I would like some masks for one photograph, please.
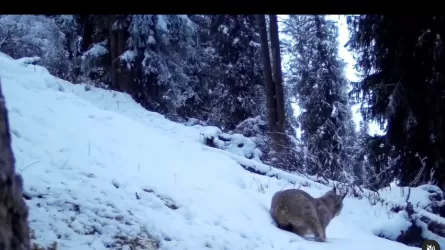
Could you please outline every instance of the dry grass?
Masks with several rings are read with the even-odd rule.
[[[132,250],[156,250],[160,248],[160,244],[159,240],[158,240],[153,237],[149,235],[139,235],[135,237],[119,236],[115,236],[115,242],[111,245],[111,249],[128,249],[128,248]]]
[[[41,246],[34,242],[36,238],[35,231],[33,230],[32,229],[30,234],[31,244],[31,250],[57,250],[58,248],[57,242],[54,241],[50,246],[45,247]]]

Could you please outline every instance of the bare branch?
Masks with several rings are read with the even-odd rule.
[[[12,32],[10,32],[12,31],[8,29],[6,32],[6,34],[2,41],[0,41],[0,48],[4,47],[3,46],[10,37]]]

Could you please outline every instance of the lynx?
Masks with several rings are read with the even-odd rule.
[[[315,198],[306,192],[298,189],[283,190],[275,193],[272,199],[270,211],[272,218],[277,224],[279,228],[288,231],[293,232],[302,237],[313,232],[316,241],[322,242],[326,242],[326,229],[331,220],[335,217],[339,215],[343,207],[343,200],[347,193],[343,195],[337,195],[337,191],[335,187],[319,198]]]

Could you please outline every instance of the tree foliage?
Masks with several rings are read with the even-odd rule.
[[[286,21],[285,32],[290,38],[286,43],[288,51],[291,57],[289,61],[290,74],[287,78],[302,111],[299,120],[301,126],[303,142],[306,148],[306,156],[305,165],[309,173],[322,175],[326,177],[341,179],[345,181],[354,182],[351,177],[354,167],[354,160],[357,149],[355,127],[347,94],[348,83],[344,74],[344,63],[339,59],[337,38],[338,34],[336,23],[323,16],[292,16]]]
[[[67,47],[67,35],[63,32],[67,26],[64,25],[64,22],[72,22],[72,16],[66,15],[60,16],[56,19],[42,15],[0,15],[0,51],[16,59],[24,57],[30,57],[37,56],[42,59],[41,63],[53,74],[66,80],[71,71],[68,59]]]
[[[438,182],[443,189],[445,185],[445,168],[444,163],[445,148],[444,97],[444,71],[443,38],[445,34],[444,18],[440,16],[402,17],[376,15],[351,16],[348,21],[352,35],[348,46],[358,55],[357,62],[358,69],[364,73],[364,80],[354,84],[355,98],[363,104],[361,110],[364,119],[378,121],[382,127],[387,123],[385,135],[375,138],[376,144],[383,144],[382,148],[375,145],[373,153],[377,159],[386,161],[389,156],[391,173],[399,179],[402,185],[413,185],[421,183]]]
[[[216,56],[211,65],[212,70],[211,74],[216,76],[213,83],[211,85],[212,97],[210,105],[212,109],[210,116],[225,128],[230,129],[234,129],[238,124],[247,119],[262,115],[265,107],[265,100],[263,84],[262,63],[259,51],[259,39],[258,30],[253,15],[215,15],[210,17],[209,45]]]

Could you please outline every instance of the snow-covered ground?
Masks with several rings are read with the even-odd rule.
[[[208,128],[187,126],[169,121],[159,114],[147,111],[131,99],[128,95],[107,90],[92,88],[86,91],[85,85],[75,85],[52,76],[43,67],[26,64],[19,60],[15,61],[0,52],[0,75],[9,115],[17,171],[24,176],[27,203],[30,208],[30,223],[36,243],[45,247],[57,242],[58,249],[131,249],[130,244],[144,245],[145,250],[149,244],[162,249],[180,250],[221,249],[229,250],[254,249],[347,250],[386,249],[399,250],[415,248],[377,237],[374,233],[387,223],[401,221],[378,203],[372,207],[368,199],[346,198],[343,212],[332,221],[327,230],[328,242],[322,243],[306,240],[291,233],[282,231],[273,224],[268,212],[272,195],[283,188],[299,187],[317,197],[331,189],[303,177],[270,169],[284,179],[253,174],[243,169],[238,162],[264,169],[271,168],[253,160],[249,160],[235,150],[223,150],[206,147],[203,143],[203,135],[210,133]],[[292,179],[296,184],[288,183]]]

